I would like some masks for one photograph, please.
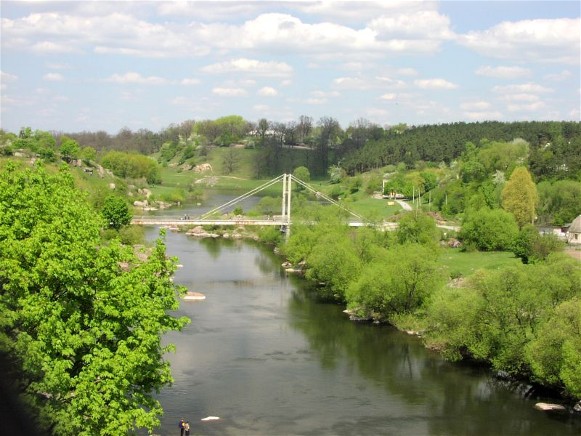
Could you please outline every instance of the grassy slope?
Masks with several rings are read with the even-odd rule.
[[[468,276],[480,269],[487,269],[492,270],[499,269],[506,266],[520,264],[521,260],[513,255],[513,253],[509,252],[463,252],[458,249],[453,249],[444,249],[439,259],[441,264],[445,266],[452,275],[456,276],[460,275],[464,277]]]

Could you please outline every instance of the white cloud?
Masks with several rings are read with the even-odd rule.
[[[497,78],[507,79],[511,79],[529,76],[531,75],[531,70],[527,68],[512,66],[513,67],[505,66],[483,66],[478,68],[475,72],[478,75]]]
[[[326,103],[328,99],[324,98],[320,98],[312,97],[313,98],[308,98],[306,101],[307,104],[314,105],[321,105]]]
[[[270,106],[262,104],[257,104],[253,106],[253,110],[260,113],[269,113],[271,109]]]
[[[490,109],[492,105],[489,102],[480,100],[482,101],[473,101],[465,102],[460,105],[460,108],[466,111],[472,111],[472,113],[477,113],[473,111],[480,111],[480,113],[484,113],[483,111]]]
[[[542,101],[537,101],[525,104],[507,104],[507,110],[511,112],[524,112],[522,111],[529,112],[536,111],[542,109],[546,107],[546,104]]]
[[[247,93],[244,89],[240,88],[232,88],[216,87],[212,89],[212,93],[213,93],[220,96],[231,97],[236,97],[245,96],[248,94]]]
[[[546,19],[526,20],[509,22],[505,21],[484,31],[473,31],[459,37],[457,42],[479,53],[495,58],[518,60],[525,60],[537,62],[554,62],[578,65],[580,60],[579,46],[581,23],[581,18],[561,18],[557,19]]]
[[[7,83],[16,81],[18,78],[16,75],[10,74],[3,71],[0,71],[0,89],[4,90],[5,89],[7,88]]]
[[[266,86],[266,87],[261,88],[258,92],[258,95],[263,96],[270,97],[277,96],[278,94],[277,90],[271,87]]]
[[[503,86],[496,86],[492,88],[493,92],[498,94],[498,99],[504,103],[506,109],[510,112],[533,112],[543,110],[548,106],[543,96],[554,91],[551,89],[535,83],[527,83]]]
[[[364,8],[368,10],[369,19],[374,18],[368,25],[343,25],[333,21],[331,16],[323,17],[320,22],[305,22],[289,13],[261,12],[281,8],[273,4],[255,4],[231,2],[221,5],[209,2],[201,8],[199,2],[183,3],[161,3],[155,7],[163,13],[179,17],[171,21],[160,22],[152,19],[139,19],[147,15],[135,11],[142,8],[121,6],[116,10],[103,2],[94,3],[85,8],[77,5],[57,12],[39,12],[17,19],[2,19],[3,46],[15,50],[32,50],[44,53],[92,52],[98,54],[112,54],[155,58],[208,55],[213,48],[229,52],[236,50],[271,50],[319,55],[326,54],[336,57],[349,52],[351,63],[354,56],[380,55],[386,52],[426,53],[438,50],[441,41],[453,38],[448,17],[438,13],[432,3],[419,2],[411,7],[400,1],[398,7],[385,7],[382,2],[359,4],[354,9],[353,2],[335,2],[326,9],[340,9],[352,17],[355,12]],[[180,9],[203,20],[203,10],[227,10],[228,18],[213,22],[184,21]],[[288,3],[284,10],[301,9],[300,5]],[[239,24],[226,24],[240,19],[248,16],[247,21]]]
[[[99,1],[106,14],[79,14],[74,7],[67,9],[68,13],[58,12],[35,13],[18,19],[2,19],[3,46],[12,50],[31,50],[38,53],[51,54],[82,52],[93,52],[99,54],[107,54],[111,53],[147,57],[161,57],[206,54],[210,48],[195,38],[197,29],[182,25],[150,22],[139,19],[120,8],[122,12],[113,12]],[[194,45],[191,40],[196,40]]]
[[[200,83],[200,81],[199,79],[191,78],[185,78],[180,81],[180,84],[187,86],[196,85]]]
[[[191,17],[207,21],[215,20],[222,21],[226,21],[235,17],[240,18],[254,14],[265,9],[267,5],[260,4],[263,2],[214,1],[205,2],[202,7],[199,2],[193,1],[161,1],[156,4],[158,13],[163,16],[186,17]]]
[[[499,97],[500,100],[510,102],[535,102],[539,101],[540,97],[534,94],[518,93],[512,93],[507,94],[501,94]]]
[[[341,95],[340,92],[336,91],[325,91],[317,90],[311,92],[311,95],[315,97],[332,98],[338,97]]]
[[[343,1],[323,0],[314,2],[308,1],[301,1],[293,3],[289,3],[289,6],[310,16],[321,16],[328,19],[340,20],[344,22],[365,22],[375,18],[379,15],[390,15],[411,14],[418,11],[433,10],[437,9],[437,4],[432,1],[417,1],[401,0],[379,1]]]
[[[413,39],[428,40],[432,43],[439,44],[439,41],[452,39],[455,35],[450,29],[450,21],[448,17],[433,10],[422,10],[411,13],[395,14],[387,14],[372,20],[368,27],[375,32],[379,40],[396,39],[396,40]]]
[[[65,63],[60,63],[52,62],[47,64],[47,67],[51,69],[60,70],[66,70],[71,68],[69,64]]]
[[[355,57],[364,57],[382,55],[386,52],[427,53],[436,51],[439,47],[441,40],[452,36],[445,29],[439,27],[442,21],[432,14],[421,15],[427,19],[437,20],[426,30],[427,23],[414,21],[417,17],[410,15],[400,19],[399,34],[394,33],[384,34],[392,23],[389,16],[385,21],[376,21],[373,26],[363,27],[351,27],[328,21],[309,23],[304,22],[299,18],[289,14],[279,13],[264,13],[240,25],[210,24],[199,27],[196,36],[206,44],[228,51],[239,49],[248,50],[260,50],[290,53],[299,53],[337,58],[349,53],[349,62],[353,62]]]
[[[359,77],[340,77],[333,80],[333,84],[338,87],[342,89],[363,90],[369,89],[373,87],[373,84],[369,81]]]
[[[209,65],[202,68],[203,72],[211,74],[238,73],[246,73],[261,76],[283,76],[283,77],[291,75],[293,70],[291,66],[284,62],[268,61],[262,61],[244,58],[239,58],[228,61]]]
[[[398,79],[394,79],[390,77],[382,76],[378,76],[374,78],[380,82],[380,86],[383,88],[387,87],[391,89],[402,89],[407,87],[406,83],[403,81]]]
[[[463,114],[468,120],[473,121],[483,121],[500,120],[503,116],[501,112],[497,111],[492,111],[470,112],[470,111]]]
[[[519,93],[531,93],[535,94],[552,92],[552,89],[543,86],[532,82],[527,83],[510,85],[498,86],[493,86],[493,91],[500,94],[505,95]]]
[[[572,77],[572,73],[568,70],[564,70],[559,73],[557,73],[547,74],[544,78],[545,80],[550,81],[563,81],[568,79]]]
[[[374,43],[374,33],[368,29],[357,30],[330,22],[323,22],[311,24],[303,22],[298,18],[288,14],[276,13],[266,13],[246,22],[239,29],[230,29],[235,31],[230,40],[222,42],[240,48],[259,48],[272,47],[278,50],[291,49],[295,51],[306,52],[319,51],[324,48],[334,48],[341,47],[362,48]]]
[[[341,96],[341,93],[337,91],[331,91],[315,90],[310,92],[310,97],[305,101],[309,104],[316,105],[320,105],[324,104],[328,102],[330,98],[336,98]]]
[[[423,79],[415,80],[414,83],[416,86],[422,89],[445,89],[449,90],[451,89],[455,89],[459,86],[455,84],[444,79],[438,78],[433,79]]]
[[[41,41],[31,45],[31,50],[38,53],[49,54],[56,54],[73,53],[77,51],[74,47],[66,43],[57,43],[50,41]]]
[[[48,73],[43,76],[43,78],[44,80],[49,81],[62,81],[64,78],[62,74],[56,73]]]
[[[182,96],[178,96],[170,100],[170,103],[173,105],[185,105],[191,103],[191,99]]]
[[[380,99],[389,101],[393,101],[397,99],[397,94],[395,93],[388,93],[381,96]]]
[[[158,85],[167,84],[169,80],[156,76],[151,76],[145,77],[138,73],[134,72],[128,72],[124,74],[114,74],[105,80],[108,82],[123,84],[135,84]]]
[[[417,76],[418,74],[417,70],[416,70],[413,68],[400,68],[395,71],[397,75],[398,74],[404,76]]]

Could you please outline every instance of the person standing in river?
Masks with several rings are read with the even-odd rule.
[[[185,422],[183,418],[181,418],[178,425],[180,429],[180,436],[184,436],[184,432],[185,430],[184,425],[185,427]]]
[[[190,436],[190,428],[189,421],[186,421],[183,426],[183,428],[185,431],[185,436]]]

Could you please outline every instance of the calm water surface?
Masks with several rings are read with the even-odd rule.
[[[204,302],[181,302],[179,313],[189,316],[192,321],[182,332],[168,335],[166,341],[176,344],[177,352],[168,355],[176,383],[161,392],[159,398],[165,411],[158,435],[178,435],[177,422],[181,417],[190,421],[193,435],[557,435],[581,434],[581,424],[567,417],[552,417],[533,409],[535,400],[525,399],[480,369],[446,363],[436,354],[424,349],[419,340],[390,328],[349,322],[339,306],[318,303],[310,298],[305,283],[294,277],[287,277],[280,269],[281,260],[265,248],[242,242],[191,239],[182,234],[169,233],[166,238],[169,255],[178,256],[183,267],[176,272],[176,281],[208,296]],[[206,416],[218,416],[221,420],[202,422]]]

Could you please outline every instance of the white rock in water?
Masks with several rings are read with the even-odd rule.
[[[198,292],[194,292],[188,291],[184,297],[182,298],[185,300],[205,300],[206,298],[207,297],[203,294]]]
[[[208,421],[219,420],[220,418],[216,416],[209,416],[200,420],[203,421]]]
[[[566,411],[566,409],[563,405],[548,403],[536,403],[535,406],[536,409],[544,411]]]

